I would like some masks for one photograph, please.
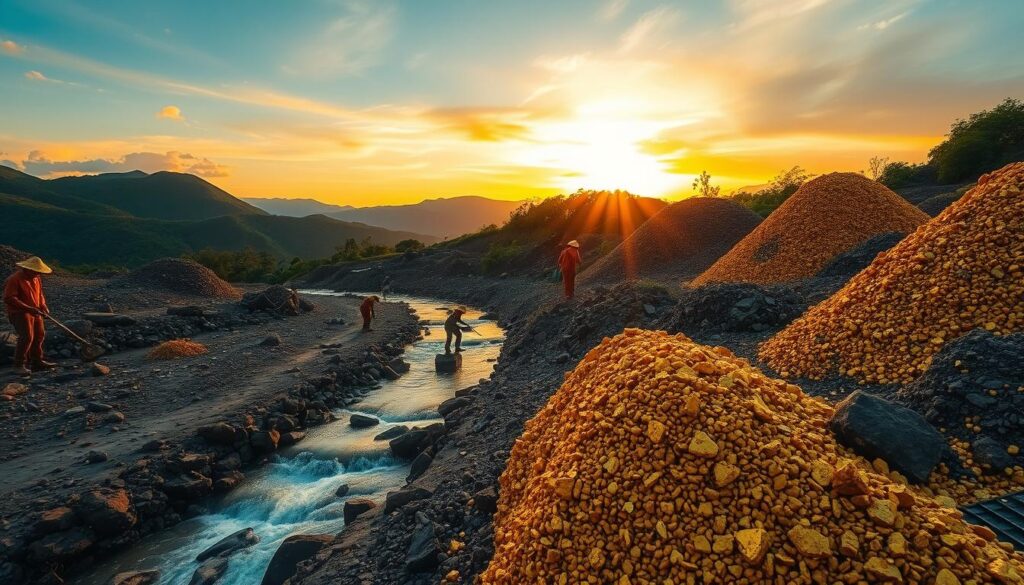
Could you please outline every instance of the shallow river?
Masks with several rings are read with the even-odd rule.
[[[373,441],[373,437],[394,425],[422,425],[441,420],[435,408],[458,390],[489,376],[499,353],[504,333],[494,322],[479,320],[481,313],[472,309],[464,319],[480,333],[463,333],[463,369],[454,375],[436,375],[433,364],[435,354],[443,351],[445,303],[437,300],[393,295],[388,299],[408,302],[421,319],[429,322],[431,334],[405,348],[404,358],[412,369],[396,381],[385,381],[350,409],[336,411],[339,420],[310,430],[304,441],[277,454],[269,465],[250,473],[239,488],[209,506],[209,514],[196,517],[146,538],[126,552],[105,562],[91,573],[71,582],[81,585],[105,585],[118,572],[157,569],[161,572],[160,584],[174,585],[187,584],[198,565],[195,556],[222,538],[250,526],[261,539],[259,544],[231,555],[228,570],[217,585],[258,585],[268,564],[281,542],[289,535],[337,533],[344,527],[342,511],[345,500],[355,497],[382,501],[386,493],[404,486],[408,465],[389,456],[388,441]],[[366,429],[351,429],[347,420],[353,411],[380,417],[382,424]],[[334,494],[343,483],[351,487],[343,499]],[[304,291],[308,294],[343,294],[324,291]]]

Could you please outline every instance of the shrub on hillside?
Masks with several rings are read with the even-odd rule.
[[[496,242],[491,244],[486,253],[481,260],[481,267],[484,272],[488,274],[496,274],[502,272],[515,260],[523,253],[523,247],[515,241],[505,244]]]
[[[754,193],[744,192],[734,193],[731,198],[761,216],[766,217],[794,193],[801,185],[814,176],[799,166],[795,166],[790,169],[782,172],[777,175],[769,182],[768,186]]]
[[[943,183],[954,183],[972,179],[1007,163],[1019,160],[1024,154],[1024,101],[1008,98],[992,109],[972,114],[969,118],[957,120],[952,126],[946,140],[929,151],[929,163],[935,167],[938,180]]]

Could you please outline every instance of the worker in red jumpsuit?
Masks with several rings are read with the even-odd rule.
[[[558,260],[558,266],[561,272],[563,281],[565,297],[568,299],[573,298],[576,273],[578,268],[582,261],[581,255],[579,249],[581,244],[576,240],[571,240],[564,248],[560,254]]]
[[[5,282],[2,296],[8,319],[14,328],[18,336],[14,362],[16,373],[23,376],[29,376],[32,370],[49,369],[55,367],[55,363],[44,360],[43,351],[45,335],[44,316],[50,314],[42,288],[41,275],[51,273],[52,269],[37,257],[31,257],[15,264],[19,269],[8,277]]]
[[[374,303],[380,302],[380,298],[374,294],[365,298],[360,307],[360,312],[363,319],[363,331],[366,332],[373,331],[370,326],[371,322],[375,317]]]

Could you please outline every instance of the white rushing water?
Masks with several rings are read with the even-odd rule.
[[[118,572],[157,569],[162,573],[159,583],[169,585],[187,584],[198,565],[195,556],[224,537],[250,526],[260,538],[260,542],[231,556],[226,574],[217,583],[224,585],[252,585],[260,583],[268,563],[284,538],[296,534],[334,534],[344,527],[342,512],[345,500],[355,497],[382,501],[386,493],[404,486],[408,465],[391,457],[387,441],[373,441],[373,437],[394,425],[420,426],[441,420],[435,407],[459,390],[489,376],[497,359],[504,333],[494,322],[480,320],[480,312],[471,310],[464,318],[478,333],[463,333],[463,370],[449,376],[434,373],[434,355],[443,351],[446,304],[437,300],[391,295],[388,301],[406,301],[430,327],[431,334],[407,347],[403,357],[412,369],[396,381],[386,381],[349,409],[336,411],[337,421],[309,430],[304,441],[275,455],[270,464],[249,474],[239,488],[209,506],[210,513],[186,521],[144,539],[129,550],[103,563],[89,574],[72,582],[82,585],[105,585]],[[347,423],[353,411],[380,417],[382,424],[365,429],[353,429]],[[334,494],[343,483],[351,486],[347,496],[339,498]],[[325,291],[302,291],[312,295],[344,294]]]

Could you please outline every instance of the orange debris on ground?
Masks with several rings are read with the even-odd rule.
[[[948,498],[933,499],[899,481],[898,473],[883,474],[838,446],[826,428],[833,407],[783,380],[769,378],[724,348],[702,346],[681,335],[630,329],[591,350],[517,440],[501,480],[501,494],[495,522],[495,555],[479,582],[489,584],[551,583],[676,584],[696,583],[769,584],[852,583],[1019,583],[1024,572],[1024,557],[996,541],[990,529],[967,525]]]
[[[160,360],[173,359],[184,357],[189,357],[204,354],[208,352],[207,347],[203,344],[186,339],[177,339],[161,343],[147,353],[147,358]]]
[[[830,173],[808,181],[731,250],[691,283],[695,286],[711,282],[743,282],[766,284],[797,280],[815,275],[835,256],[860,244],[875,235],[891,232],[909,233],[929,219],[927,215],[881,184],[856,173]]]
[[[978,185],[946,210],[887,252],[879,255],[872,264],[831,297],[810,310],[760,347],[760,357],[784,377],[800,376],[817,380],[836,373],[871,383],[909,382],[926,370],[932,356],[948,342],[979,326],[1000,335],[1024,329],[1024,163],[1015,163],[980,178]]]

